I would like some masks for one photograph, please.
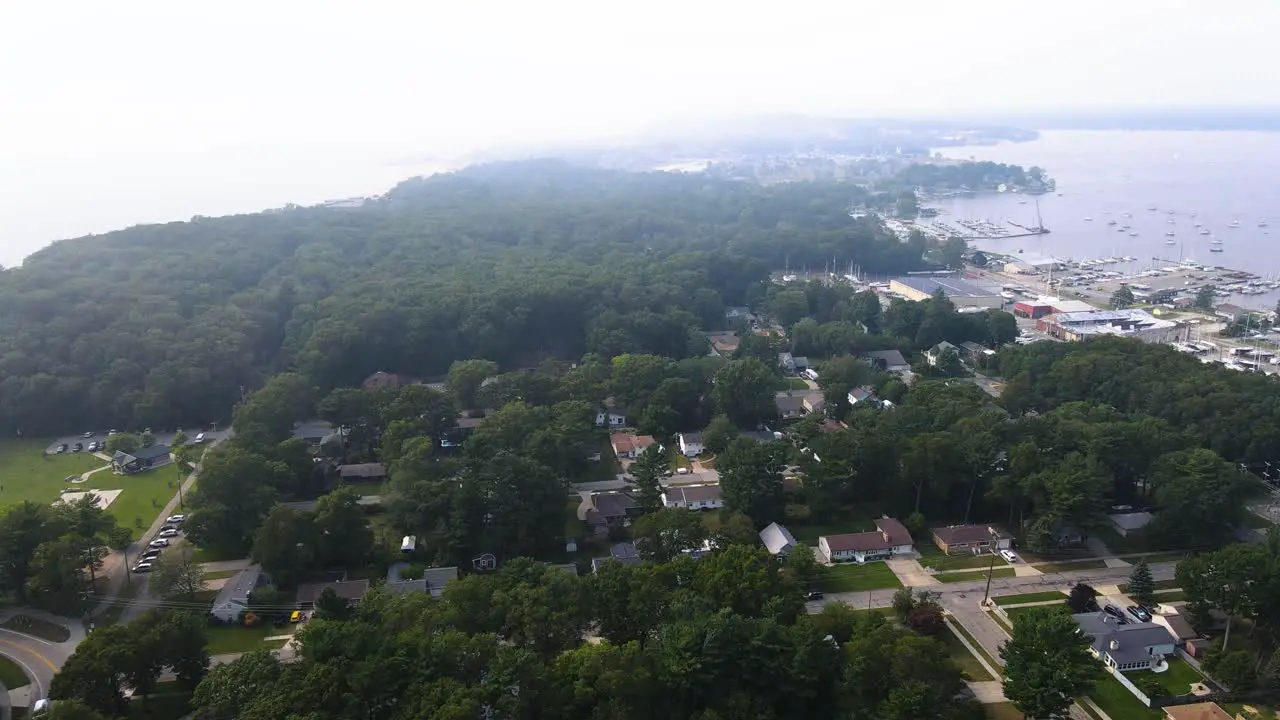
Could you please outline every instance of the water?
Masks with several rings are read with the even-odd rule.
[[[1189,259],[1206,264],[1249,271],[1269,278],[1280,277],[1280,184],[1274,181],[1280,163],[1280,133],[1226,132],[1146,132],[1046,131],[1034,142],[940,149],[943,156],[1041,166],[1057,181],[1057,192],[1039,196],[1040,212],[1051,234],[1034,237],[973,241],[976,247],[997,252],[1079,260],[1121,256],[1137,257],[1136,262],[1109,266],[1110,270],[1135,271],[1152,267],[1154,257],[1172,260]],[[1036,221],[1035,198],[1005,192],[931,203],[941,210],[940,220],[970,219],[1009,220],[1032,226]],[[1231,302],[1258,308],[1274,308],[1276,294],[1234,297]],[[1210,239],[1221,239],[1224,252],[1210,253]],[[1116,230],[1127,223],[1140,234],[1134,237]],[[1165,232],[1173,230],[1177,244],[1167,246]],[[1198,220],[1212,235],[1199,235]],[[1105,224],[1114,218],[1116,227]]]

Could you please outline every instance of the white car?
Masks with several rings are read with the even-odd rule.
[[[169,547],[169,542],[165,539],[157,539],[150,542],[148,546],[152,548],[165,548]]]
[[[175,529],[167,529],[169,530],[164,530],[159,533],[159,538],[173,538],[179,536],[179,531]]]
[[[1000,550],[1000,554],[1008,563],[1013,563],[1018,561],[1018,556],[1013,551],[1006,549]]]
[[[145,573],[150,572],[153,566],[151,562],[144,561],[137,564],[133,569],[133,573]]]
[[[170,515],[166,520],[166,523],[182,523],[185,519],[185,515],[182,514]]]

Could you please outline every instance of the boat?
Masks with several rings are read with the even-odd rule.
[[[1259,227],[1263,228],[1268,227],[1267,221],[1263,220],[1264,221],[1259,221],[1258,226]]]
[[[1135,237],[1139,235],[1139,234],[1136,230],[1134,231],[1130,231],[1129,234],[1131,237]]]
[[[1174,245],[1176,244],[1176,240],[1172,239],[1168,239],[1165,243],[1167,245]]]
[[[1107,224],[1112,226],[1118,224],[1116,223],[1118,222],[1113,219],[1107,221]]]
[[[1224,251],[1223,247],[1219,246],[1213,246],[1208,250],[1211,252],[1222,252]]]
[[[1001,292],[1000,294],[1002,298],[1012,301],[1017,299],[1017,297],[1014,293],[1010,292]]]
[[[1094,219],[1091,217],[1086,216],[1084,219],[1086,221],[1091,221]]]
[[[1240,227],[1240,222],[1237,220],[1233,220],[1228,226],[1232,228],[1236,228]]]
[[[1206,236],[1211,234],[1209,230],[1205,229],[1201,229],[1199,234],[1202,235]]]
[[[1151,206],[1147,208],[1150,211],[1156,211],[1158,208],[1155,206]]]
[[[1173,237],[1175,236],[1175,232],[1173,231],[1168,231],[1164,234],[1168,237]]]
[[[1020,200],[1019,203],[1024,205],[1026,204],[1026,200]]]
[[[1171,209],[1169,209],[1165,212],[1170,215],[1176,214],[1175,213],[1175,211]]]
[[[1176,224],[1176,221],[1173,219],[1171,218],[1167,220],[1168,225],[1169,224]]]
[[[1203,226],[1203,223],[1198,221],[1194,223],[1194,226],[1198,228]]]
[[[1116,229],[1118,232],[1122,232],[1122,233],[1126,231],[1126,228],[1124,227],[1120,227]]]
[[[1223,244],[1223,241],[1215,238],[1210,240],[1211,244],[1215,245],[1219,245]]]

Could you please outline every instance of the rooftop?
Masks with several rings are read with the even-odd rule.
[[[369,580],[351,580],[343,581],[326,582],[303,584],[298,587],[296,595],[296,601],[299,605],[306,604],[313,604],[325,589],[332,588],[338,597],[351,601],[359,601],[369,590]]]
[[[796,543],[795,539],[786,527],[776,522],[773,522],[758,533],[762,542],[771,554],[776,554],[789,545],[794,547]]]
[[[1151,655],[1147,652],[1147,648],[1158,645],[1172,645],[1177,641],[1164,626],[1153,623],[1131,623],[1120,626],[1111,616],[1101,612],[1072,615],[1082,632],[1093,638],[1092,648],[1101,654],[1109,654],[1118,664],[1131,663],[1151,659]],[[1109,647],[1113,641],[1117,644],[1116,648]]]
[[[380,463],[361,463],[359,464],[353,464],[341,465],[338,467],[339,475],[344,479],[358,479],[380,477],[386,477],[385,467]]]
[[[696,485],[674,486],[668,487],[664,493],[671,501],[688,503],[713,501],[722,499],[721,485],[717,484],[707,484],[705,485]]]
[[[214,607],[234,602],[244,605],[248,603],[249,596],[257,586],[262,575],[261,565],[251,565],[228,579],[218,593],[214,602]]]
[[[986,542],[996,539],[1012,539],[1012,535],[995,526],[971,524],[932,528],[932,534],[948,545],[958,544],[963,545]]]
[[[874,521],[878,530],[865,532],[823,536],[832,552],[886,550],[895,546],[912,544],[912,539],[905,527],[897,519],[884,518]]]
[[[956,278],[948,277],[903,276],[891,279],[900,284],[930,295],[942,290],[949,298],[963,297],[986,298],[998,296],[997,292],[985,289]]]
[[[605,517],[621,517],[626,515],[628,509],[637,507],[636,501],[630,496],[621,492],[600,492],[591,494],[591,500],[593,507]]]
[[[1107,515],[1113,524],[1127,531],[1131,531],[1140,529],[1149,523],[1155,517],[1149,512],[1142,511],[1138,512],[1113,514]]]
[[[888,366],[899,366],[908,364],[901,352],[896,350],[887,350],[869,351],[862,354],[863,358],[869,361],[881,361]]]
[[[1232,720],[1233,716],[1215,702],[1202,702],[1176,706],[1166,706],[1163,710],[1169,720]]]
[[[156,444],[149,447],[140,448],[134,451],[127,453],[122,453],[118,451],[115,455],[124,455],[139,460],[149,460],[164,457],[170,455],[170,448],[165,445]]]

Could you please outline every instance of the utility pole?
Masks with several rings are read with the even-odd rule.
[[[989,593],[994,566],[994,562],[996,555],[994,551],[992,551],[991,558],[987,572],[987,576],[986,587],[984,591],[984,597],[981,605],[985,606],[989,598]]]

